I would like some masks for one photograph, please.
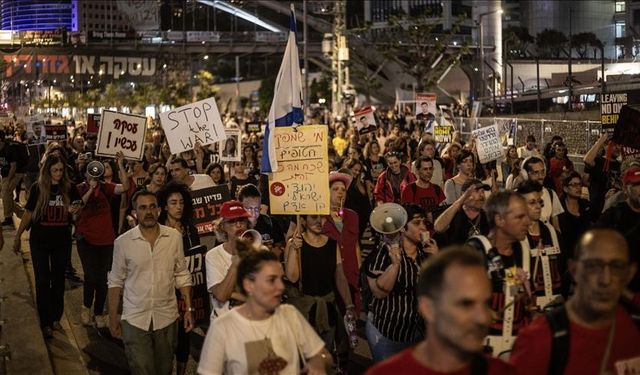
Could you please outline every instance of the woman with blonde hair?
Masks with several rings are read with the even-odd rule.
[[[81,205],[80,199],[67,175],[67,170],[63,158],[52,153],[46,157],[41,168],[38,181],[31,186],[28,200],[25,205],[25,211],[15,237],[13,251],[19,254],[21,247],[21,236],[26,229],[30,228],[29,242],[35,278],[36,296],[37,307],[40,319],[40,325],[45,338],[52,338],[53,328],[61,329],[59,322],[62,316],[64,307],[65,269],[70,258],[72,240],[71,236],[72,216],[79,212]]]

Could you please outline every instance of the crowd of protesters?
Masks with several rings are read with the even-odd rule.
[[[582,171],[571,160],[561,136],[542,146],[529,134],[524,145],[504,145],[504,158],[481,165],[474,138],[463,140],[458,132],[450,142],[437,142],[430,131],[431,123],[389,112],[372,132],[361,135],[347,119],[328,125],[330,214],[293,217],[270,214],[268,176],[260,174],[262,139],[259,133],[246,133],[243,124],[256,119],[227,116],[226,126],[240,128],[240,161],[220,162],[229,144],[196,145],[193,150],[172,155],[160,125],[150,125],[142,161],[95,157],[96,136],[76,127],[68,140],[33,146],[22,126],[0,132],[0,166],[5,224],[9,226],[23,187],[26,198],[13,249],[20,252],[22,235],[27,229],[34,268],[38,312],[44,338],[51,338],[63,314],[65,277],[75,277],[69,263],[74,240],[83,269],[82,324],[109,329],[114,337],[122,338],[131,370],[135,374],[169,374],[175,356],[178,374],[184,374],[190,351],[189,333],[194,327],[191,281],[183,252],[198,245],[206,246],[206,287],[210,294],[211,318],[201,329],[207,334],[199,359],[199,374],[298,373],[304,368],[311,374],[346,372],[355,344],[352,334],[360,319],[375,364],[368,370],[373,374],[425,373],[545,373],[600,373],[639,369],[640,355],[638,323],[630,318],[640,310],[640,276],[635,272],[640,255],[640,160],[623,157],[616,146],[608,159],[604,153],[609,137],[604,133],[584,156]],[[193,224],[192,192],[221,184],[229,187],[230,197],[219,209],[214,232],[199,236]],[[368,218],[377,206],[395,202],[408,218],[395,234],[376,233]],[[94,160],[101,161],[105,170],[98,178],[86,167]],[[250,228],[257,232],[258,244],[240,240]],[[555,339],[560,330],[570,332],[563,341]]]

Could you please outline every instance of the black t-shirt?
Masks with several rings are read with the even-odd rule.
[[[237,197],[240,191],[245,185],[250,184],[257,185],[258,183],[256,179],[252,176],[248,176],[248,178],[244,179],[239,179],[235,176],[234,176],[230,178],[231,186],[230,192],[233,199],[237,199]]]
[[[441,239],[445,241],[445,245],[464,244],[470,236],[477,234],[488,235],[490,228],[485,212],[481,211],[479,216],[472,220],[469,219],[463,210],[459,210],[452,220],[449,227],[444,235],[438,236],[436,240]]]
[[[593,166],[585,165],[585,172],[590,175],[589,194],[592,210],[594,218],[597,218],[602,211],[604,205],[606,192],[612,188],[620,189],[620,163],[616,160],[610,160],[607,172],[602,171],[605,164],[605,158],[601,156],[597,156]]]
[[[268,215],[260,214],[254,228],[257,231],[262,235],[262,241],[264,245],[284,242],[284,235],[280,229],[281,228],[275,228],[271,219]]]
[[[68,211],[68,207],[65,207],[63,195],[60,189],[59,185],[52,185],[49,200],[41,215],[37,220],[32,217],[31,226],[31,235],[35,236],[39,235],[46,236],[47,240],[54,240],[58,238],[61,233],[65,233],[70,234],[71,228],[72,216]],[[41,191],[36,183],[31,186],[28,200],[25,205],[25,209],[32,212],[34,216],[38,198]],[[80,198],[75,188],[71,187],[69,194],[69,204],[74,201]]]
[[[0,175],[3,177],[7,177],[9,173],[12,161],[18,164],[19,154],[18,156],[18,151],[15,145],[8,141],[4,141],[4,145],[0,151]],[[21,172],[17,167],[16,173],[24,173],[24,165]]]

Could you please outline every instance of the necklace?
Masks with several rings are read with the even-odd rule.
[[[277,355],[273,349],[272,344],[268,336],[273,327],[273,314],[269,319],[269,325],[266,332],[262,332],[255,324],[255,319],[251,311],[249,306],[245,305],[250,318],[250,324],[253,330],[260,336],[264,336],[262,342],[266,351],[267,355],[258,365],[258,373],[261,375],[275,375],[279,374],[281,370],[285,369],[288,363],[285,359]]]
[[[481,234],[480,231],[479,227],[478,229],[480,219],[480,215],[479,215],[474,219],[472,220],[467,217],[467,219],[471,227],[468,232],[469,236],[477,235]]]

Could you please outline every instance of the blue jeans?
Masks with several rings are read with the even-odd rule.
[[[379,362],[388,358],[413,345],[415,342],[399,342],[393,341],[387,338],[371,323],[372,319],[372,315],[370,312],[366,324],[365,332],[374,362]]]

